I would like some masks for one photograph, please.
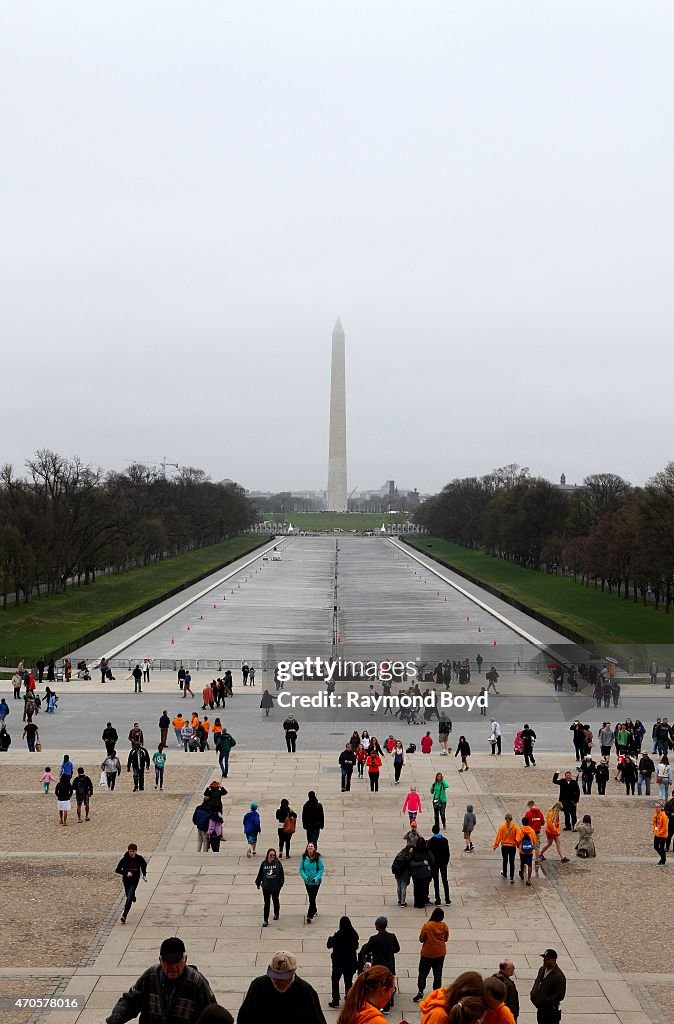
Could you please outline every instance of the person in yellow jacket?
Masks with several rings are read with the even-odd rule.
[[[172,721],[176,737],[178,743],[178,747],[182,749],[183,743],[181,733],[182,729],[185,724],[185,719],[179,712]]]
[[[517,846],[520,858],[519,878],[524,880],[525,870],[527,874],[526,885],[531,887],[532,865],[536,847],[537,839],[536,832],[530,824],[528,817],[523,817],[521,826],[517,831]]]
[[[666,865],[666,845],[668,834],[668,828],[669,820],[667,814],[664,812],[662,803],[658,802],[655,806],[655,811],[652,821],[653,845],[660,858],[658,865]]]
[[[191,719],[190,724],[195,731],[201,723],[198,714],[193,711]]]
[[[431,969],[433,973],[433,989],[439,989],[442,984],[442,974],[446,950],[446,944],[449,937],[449,930],[444,921],[444,911],[437,906],[432,914],[430,919],[423,924],[418,940],[422,943],[418,973],[418,992],[413,998],[413,1002],[420,1002],[424,996],[425,984]]]
[[[357,978],[349,990],[343,1007],[337,1019],[337,1024],[384,1024],[387,1020],[381,1009],[389,1003],[395,990],[396,978],[388,968],[381,966],[372,966],[364,970]],[[408,1024],[404,1020],[400,1024]]]
[[[514,884],[515,853],[517,848],[517,836],[518,830],[516,825],[514,824],[512,814],[508,813],[505,816],[505,821],[499,826],[493,846],[494,851],[501,845],[502,861],[502,877],[507,878],[509,872],[511,884]]]
[[[545,821],[545,830],[547,842],[540,852],[539,860],[545,860],[544,853],[554,844],[556,847],[562,863],[568,863],[569,858],[565,857],[561,845],[560,836],[561,832],[559,816],[562,809],[561,803],[557,802],[546,812]]]

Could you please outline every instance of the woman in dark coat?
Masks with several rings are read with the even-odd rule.
[[[265,710],[265,717],[268,717],[270,711],[273,706],[274,702],[272,696],[266,688],[262,696],[260,704],[260,708]]]
[[[357,952],[359,945],[359,937],[347,916],[340,918],[339,929],[327,939],[327,948],[332,950],[332,971],[331,975],[332,993],[332,1000],[328,1005],[332,1008],[337,1008],[340,1004],[339,982],[342,977],[344,978],[345,991],[345,998],[351,988],[353,977],[357,970]]]
[[[281,800],[280,805],[275,814],[278,825],[279,851],[279,859],[283,860],[283,851],[285,847],[287,857],[290,857],[290,843],[295,830],[295,822],[298,815],[289,807],[289,801],[285,798]]]
[[[271,848],[267,851],[265,859],[260,865],[256,879],[256,887],[262,890],[264,902],[263,927],[268,927],[270,905],[273,901],[274,920],[278,920],[280,913],[280,902],[279,895],[285,881],[283,865],[277,857],[275,849]]]
[[[410,864],[410,871],[413,887],[415,908],[424,908],[429,902],[429,890],[434,861],[434,857],[429,849],[426,840],[420,836],[413,849]]]

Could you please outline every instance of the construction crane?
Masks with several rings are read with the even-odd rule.
[[[162,471],[162,475],[165,480],[166,476],[166,468],[174,468],[178,471],[180,467],[179,464],[168,462],[166,456],[164,455],[162,460],[153,457],[137,458],[128,459],[127,461],[131,463],[150,467],[157,466],[161,467]]]

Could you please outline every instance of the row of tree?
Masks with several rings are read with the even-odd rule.
[[[232,481],[212,482],[201,469],[185,467],[169,480],[159,471],[140,464],[130,465],[124,472],[103,474],[75,458],[71,459],[43,449],[26,463],[26,474],[18,477],[8,464],[0,472],[0,591],[4,608],[11,593],[28,602],[39,592],[61,593],[69,581],[90,583],[101,569],[120,571],[221,541],[252,526],[258,515],[243,489]]]
[[[517,563],[525,567],[573,574],[574,579],[620,593],[627,599],[653,599],[656,609],[662,602],[668,612],[672,601],[674,574],[674,461],[642,487],[634,487],[616,474],[604,473],[587,476],[580,487],[569,490],[530,475],[528,469],[512,464],[486,475],[453,480],[439,494],[422,503],[414,519],[433,534]]]

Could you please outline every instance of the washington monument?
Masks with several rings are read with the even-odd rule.
[[[345,337],[341,322],[338,316],[332,335],[331,389],[330,396],[329,466],[328,471],[327,506],[328,511],[347,512],[346,426],[345,373]]]

